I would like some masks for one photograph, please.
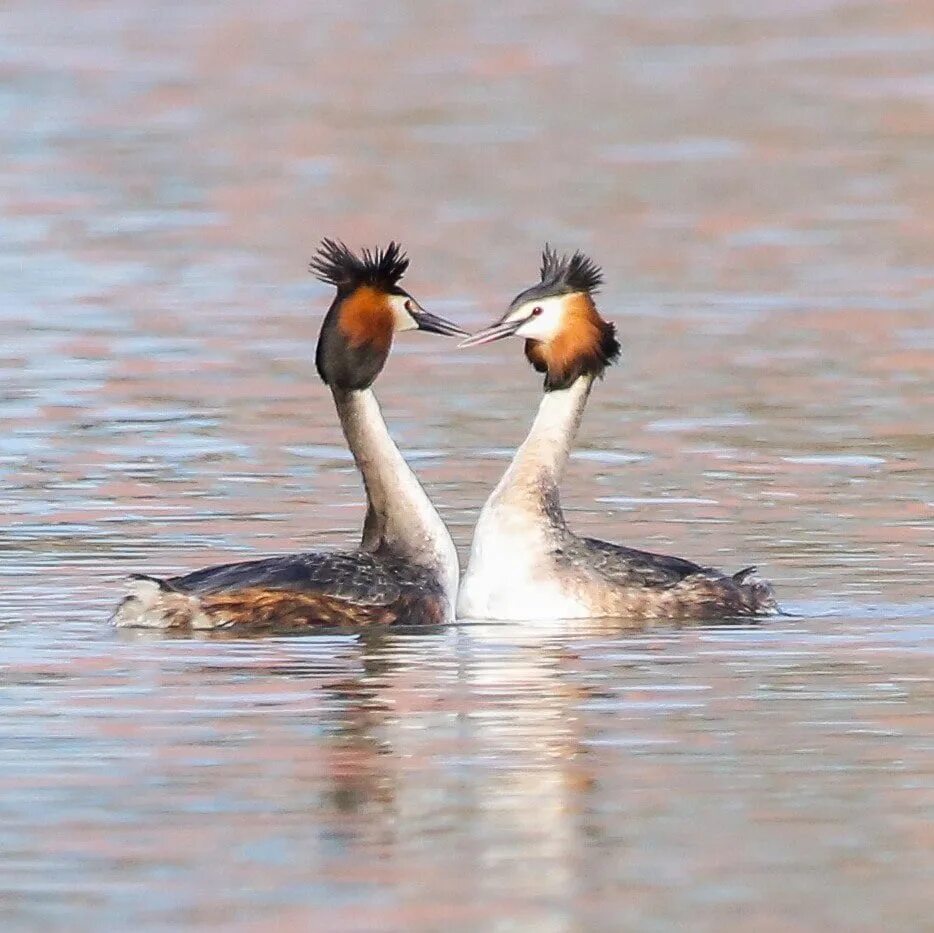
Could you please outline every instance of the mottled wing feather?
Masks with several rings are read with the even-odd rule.
[[[591,566],[606,579],[621,586],[630,586],[662,588],[675,586],[686,578],[694,575],[711,573],[711,570],[684,559],[634,549],[592,538],[581,538],[580,543],[586,551],[586,559]]]
[[[401,594],[397,570],[377,556],[363,552],[343,553],[311,552],[300,554],[221,565],[168,579],[166,583],[175,590],[189,595],[208,596],[246,590],[280,591],[338,599],[361,606],[386,606],[398,600]]]

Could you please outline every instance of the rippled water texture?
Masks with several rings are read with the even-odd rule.
[[[0,64],[2,328],[0,610],[0,906],[3,929],[587,930],[922,930],[934,911],[934,566],[934,328],[934,35],[928,3],[843,0],[463,3],[15,1],[4,6]],[[414,258],[408,286],[427,307],[476,328],[534,279],[541,243],[590,250],[608,274],[600,305],[619,324],[625,357],[596,390],[564,493],[576,529],[733,568],[757,562],[796,616],[749,627],[630,630],[600,623],[558,627],[466,625],[444,631],[213,642],[115,633],[104,623],[129,570],[175,571],[242,556],[356,541],[362,492],[310,359],[328,292],[304,271],[320,235],[366,244],[400,237]],[[438,337],[404,335],[378,389],[386,414],[463,547],[479,506],[524,432],[540,390],[514,342],[462,353]]]

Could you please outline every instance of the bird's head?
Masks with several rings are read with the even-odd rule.
[[[545,374],[545,390],[567,389],[581,375],[598,376],[618,358],[620,348],[615,335],[615,326],[601,317],[592,298],[602,283],[602,272],[594,262],[579,251],[570,256],[560,256],[546,244],[543,252],[540,281],[522,292],[513,299],[504,315],[492,325],[476,333],[461,343],[462,347],[477,346],[512,336],[524,337],[526,357],[536,370]]]
[[[321,379],[332,388],[350,390],[367,389],[380,373],[389,355],[394,335],[400,331],[419,330],[449,336],[463,336],[467,333],[456,325],[425,310],[399,283],[408,267],[409,261],[399,244],[392,242],[384,249],[363,249],[356,255],[342,242],[324,239],[310,264],[310,269],[317,278],[336,287],[337,293],[323,323],[316,350],[316,366]]]

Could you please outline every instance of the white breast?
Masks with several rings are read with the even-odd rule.
[[[588,617],[591,613],[581,600],[567,590],[553,562],[548,556],[547,528],[539,521],[532,521],[526,512],[488,504],[482,511],[475,531],[468,567],[460,587],[458,601],[458,618],[545,621]]]

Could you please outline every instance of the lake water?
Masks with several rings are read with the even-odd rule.
[[[929,930],[934,900],[934,36],[928,3],[833,0],[433,4],[13,0],[0,33],[1,386],[0,391],[0,909],[4,929],[817,931]],[[563,493],[575,529],[735,569],[756,562],[793,615],[759,625],[633,629],[601,622],[556,626],[472,624],[440,631],[229,640],[170,638],[114,631],[105,623],[128,571],[171,572],[253,555],[356,542],[363,498],[327,394],[312,372],[313,343],[331,294],[305,271],[322,235],[365,245],[400,238],[414,259],[406,284],[426,307],[475,329],[535,279],[541,243],[590,251],[607,273],[599,305],[619,326],[625,355],[595,392]],[[463,549],[480,505],[524,434],[541,389],[514,341],[466,352],[439,338],[404,334],[377,389],[389,421]]]

